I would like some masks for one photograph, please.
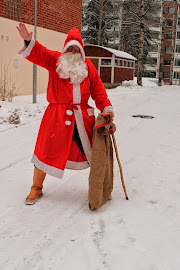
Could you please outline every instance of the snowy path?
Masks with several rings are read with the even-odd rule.
[[[179,137],[180,131],[180,90],[176,87],[170,88],[141,90],[135,89],[112,90],[108,92],[110,98],[115,108],[115,121],[117,125],[116,139],[123,169],[125,182],[130,201],[126,201],[122,190],[117,162],[114,169],[115,179],[114,184],[113,199],[98,210],[93,212],[88,209],[87,195],[88,191],[88,179],[89,169],[82,171],[66,171],[64,178],[60,180],[47,176],[44,186],[44,196],[35,206],[24,206],[24,200],[29,191],[32,179],[33,166],[30,162],[40,122],[38,119],[20,127],[8,130],[0,133],[0,149],[1,153],[0,162],[0,194],[1,198],[0,211],[0,270],[7,270],[94,270],[180,270],[180,258],[179,254],[180,246],[180,143]],[[154,116],[154,119],[143,119],[130,117],[134,114],[146,114]]]

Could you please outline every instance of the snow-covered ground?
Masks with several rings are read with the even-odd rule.
[[[180,270],[180,86],[168,86],[158,87],[154,80],[144,80],[144,87],[137,87],[136,83],[125,82],[122,87],[107,91],[115,111],[115,121],[117,128],[115,135],[123,170],[129,201],[126,200],[122,189],[118,165],[116,160],[114,167],[114,189],[112,195],[113,199],[96,211],[92,212],[88,207],[88,181],[89,169],[82,171],[75,171],[67,170],[62,180],[47,176],[44,185],[44,196],[33,206],[25,206],[24,201],[29,192],[32,181],[33,165],[30,161],[33,151],[41,119],[47,103],[45,95],[38,95],[38,104],[32,104],[32,96],[16,97],[12,103],[0,101],[0,199],[0,270],[125,270]],[[6,122],[10,114],[16,111],[20,116],[21,122],[18,126]],[[131,116],[138,114],[149,115],[155,117],[152,119],[135,118]]]

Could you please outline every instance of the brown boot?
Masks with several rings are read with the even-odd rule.
[[[27,197],[26,200],[26,205],[31,205],[36,203],[37,199],[43,196],[42,190],[43,186],[43,182],[45,178],[46,174],[46,173],[39,169],[35,167],[34,169],[33,184],[31,188],[31,192],[30,193]]]

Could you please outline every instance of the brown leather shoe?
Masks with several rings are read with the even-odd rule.
[[[31,191],[29,195],[27,196],[26,200],[25,204],[26,202],[26,205],[31,205],[35,204],[36,201],[43,196],[42,189],[37,190],[35,186],[34,188],[32,185],[31,190]]]

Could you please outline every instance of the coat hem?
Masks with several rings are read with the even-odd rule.
[[[45,173],[50,175],[61,179],[62,178],[64,174],[64,170],[59,169],[46,164],[40,161],[34,153],[31,160],[31,161],[37,168],[45,172]]]
[[[79,170],[85,169],[91,166],[89,164],[87,161],[80,162],[70,161],[68,160],[66,164],[66,168],[68,169]]]

